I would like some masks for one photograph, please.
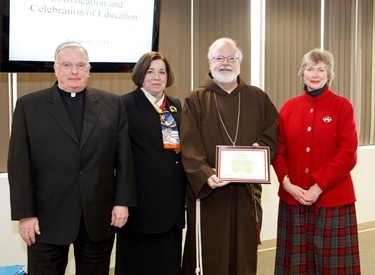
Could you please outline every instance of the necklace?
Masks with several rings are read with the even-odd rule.
[[[227,136],[231,142],[233,146],[235,146],[238,135],[239,126],[240,116],[241,94],[239,91],[238,109],[237,123],[235,137],[233,141],[229,134],[221,116],[218,104],[216,93],[214,92],[215,101],[218,114],[220,121]]]

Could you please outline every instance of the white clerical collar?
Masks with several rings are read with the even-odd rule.
[[[76,97],[77,93],[78,92],[70,92],[64,91],[57,83],[58,88],[65,93],[69,94],[68,93],[70,94],[70,97]]]
[[[154,96],[152,95],[143,88],[141,88],[141,89],[145,95],[148,100],[149,100],[152,105],[155,104],[158,106],[161,106],[163,102],[165,96],[164,92],[162,96],[159,100]]]

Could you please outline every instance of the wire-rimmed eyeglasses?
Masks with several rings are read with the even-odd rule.
[[[80,71],[85,70],[89,65],[86,63],[81,62],[75,63],[65,62],[63,63],[55,63],[60,66],[61,66],[62,69],[66,71],[70,71],[71,70],[75,67]]]
[[[238,61],[238,57],[234,56],[230,56],[224,57],[226,56],[218,55],[220,56],[216,56],[211,59],[211,61],[218,63],[222,63],[226,59],[228,63],[236,63]]]

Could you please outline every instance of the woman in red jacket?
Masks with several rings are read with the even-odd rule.
[[[303,58],[299,74],[304,84],[304,93],[286,102],[280,111],[279,122],[278,152],[273,163],[280,185],[278,194],[280,198],[278,220],[277,247],[275,267],[275,274],[360,274],[360,266],[354,188],[350,172],[356,164],[357,156],[358,137],[355,124],[353,108],[349,100],[332,92],[329,87],[334,77],[334,65],[332,53],[321,49],[314,49],[306,54]]]

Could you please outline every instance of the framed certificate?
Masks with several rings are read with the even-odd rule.
[[[216,174],[219,180],[224,181],[252,183],[270,183],[270,148],[266,146],[255,147],[253,146],[222,146],[218,145],[216,148]]]

